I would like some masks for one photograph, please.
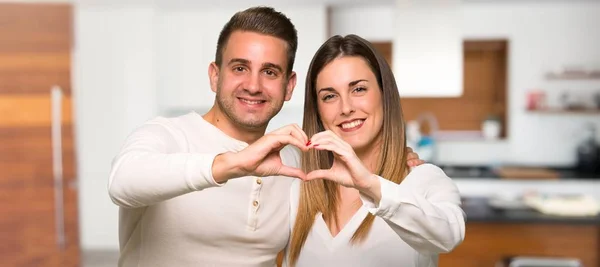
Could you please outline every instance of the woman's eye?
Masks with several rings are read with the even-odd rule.
[[[321,99],[324,101],[326,101],[334,97],[334,95],[330,94],[331,95],[326,95]]]
[[[354,89],[354,91],[359,92],[366,91],[366,88],[362,87],[358,87]]]

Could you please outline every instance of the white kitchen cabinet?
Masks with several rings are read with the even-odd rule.
[[[463,90],[463,55],[461,29],[461,0],[426,0],[422,1],[406,0],[396,0],[394,16],[393,54],[392,63],[397,84],[401,97],[456,97],[461,95]]]

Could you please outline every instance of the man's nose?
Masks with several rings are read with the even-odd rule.
[[[244,89],[248,91],[249,93],[254,94],[261,92],[260,79],[260,73],[252,73],[248,78],[246,82],[245,87]]]

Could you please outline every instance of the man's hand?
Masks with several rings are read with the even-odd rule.
[[[420,159],[419,158],[418,154],[413,151],[412,148],[408,147],[406,147],[407,159],[407,165],[412,168],[413,167],[415,167],[425,163],[425,161]]]
[[[217,183],[223,183],[230,179],[246,176],[258,176],[260,177],[282,175],[304,179],[306,175],[301,169],[284,165],[281,160],[279,152],[287,145],[294,145],[304,152],[308,150],[307,144],[308,140],[307,136],[298,125],[292,124],[276,130],[262,137],[238,153],[230,152],[218,155],[213,162],[213,177]]]

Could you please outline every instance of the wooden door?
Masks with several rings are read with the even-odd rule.
[[[79,266],[79,247],[75,161],[70,78],[72,30],[72,9],[70,5],[60,4],[28,4],[0,3],[0,236],[0,260],[2,266],[62,266]],[[55,88],[54,101],[50,91]]]

